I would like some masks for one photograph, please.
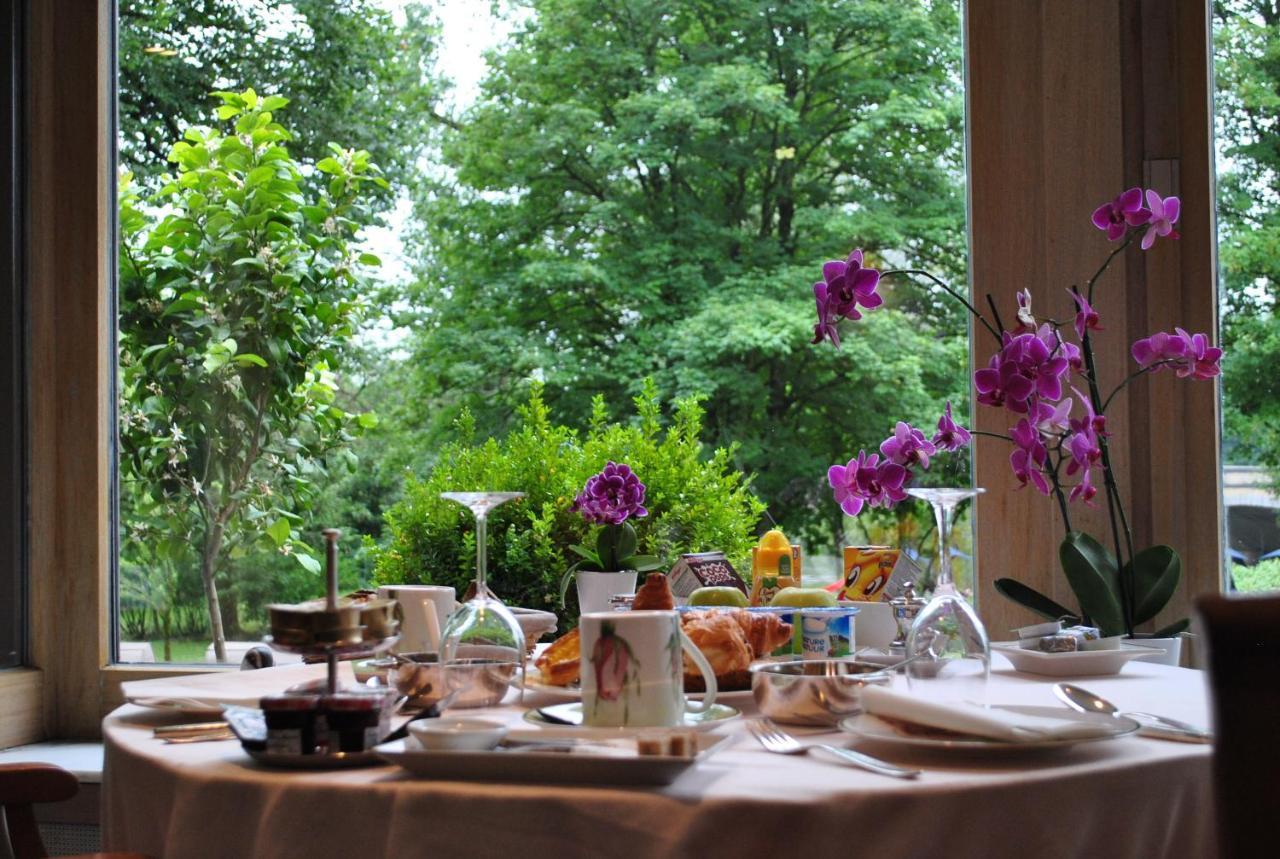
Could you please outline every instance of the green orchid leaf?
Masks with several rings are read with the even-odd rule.
[[[636,532],[630,522],[626,522],[616,529],[618,533],[616,547],[616,556],[619,562],[632,557],[636,552],[638,544]]]
[[[1173,637],[1189,629],[1191,622],[1189,618],[1183,618],[1158,630],[1153,633],[1153,638],[1166,638]]]
[[[1080,603],[1082,612],[1098,626],[1104,636],[1122,634],[1127,631],[1117,587],[1117,565],[1114,557],[1092,537],[1082,532],[1073,531],[1067,534],[1060,546],[1059,554],[1062,567],[1074,594]]]
[[[628,569],[633,569],[640,573],[650,572],[661,569],[663,565],[658,557],[653,555],[635,555],[622,562],[624,567]]]
[[[1178,586],[1181,575],[1181,559],[1174,549],[1166,545],[1156,545],[1135,554],[1131,566],[1126,565],[1126,572],[1131,573],[1134,586],[1134,599],[1135,605],[1133,621],[1135,625],[1151,621],[1168,603]]]
[[[585,547],[578,545],[570,545],[569,550],[574,553],[584,560],[594,563],[599,563],[598,555]]]
[[[1008,599],[1049,620],[1056,620],[1064,617],[1077,618],[1077,614],[1043,594],[1024,584],[1009,578],[1001,578],[994,581],[995,590]]]
[[[565,609],[567,593],[571,583],[573,583],[575,574],[582,562],[578,562],[569,567],[563,575],[560,582],[559,593],[559,602],[561,609]],[[576,549],[579,547],[570,547]]]

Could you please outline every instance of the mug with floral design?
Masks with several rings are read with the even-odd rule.
[[[715,674],[706,658],[681,629],[678,612],[673,611],[590,612],[580,618],[581,679],[584,725],[613,727],[670,727],[682,724],[686,713],[704,713],[714,704],[717,688]],[[684,666],[682,653],[687,653],[705,679],[707,690],[700,703],[686,699],[683,688]]]

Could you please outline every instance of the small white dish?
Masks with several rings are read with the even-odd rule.
[[[618,735],[633,735],[640,732],[670,730],[674,729],[649,726],[644,726],[600,728],[583,725],[583,706],[581,702],[574,702],[555,705],[528,710],[524,715],[524,720],[532,724],[544,726],[551,725],[559,728],[568,727],[572,730],[586,730],[611,732]],[[717,701],[706,713],[685,713],[683,725],[673,727],[700,731],[709,729],[725,721],[733,719],[741,715],[741,710],[731,706],[721,704]],[[547,715],[562,721],[557,722],[548,720]]]
[[[1052,653],[1022,648],[1018,642],[992,642],[992,650],[999,653],[1007,659],[1016,671],[1045,676],[1068,677],[1113,675],[1119,673],[1125,664],[1150,653],[1147,649],[1122,644],[1119,649]]]
[[[457,718],[419,719],[408,724],[408,731],[423,749],[434,751],[485,751],[495,748],[507,734],[509,726],[500,722],[479,719]]]

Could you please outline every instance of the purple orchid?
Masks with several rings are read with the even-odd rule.
[[[1192,335],[1180,328],[1175,328],[1175,333],[1158,332],[1135,342],[1131,348],[1132,357],[1142,368],[1157,372],[1168,367],[1174,368],[1179,378],[1190,378],[1204,380],[1215,378],[1221,374],[1220,362],[1223,352],[1222,348],[1210,346],[1208,336],[1202,333]]]
[[[1043,472],[1043,468],[1047,459],[1047,450],[1034,426],[1024,417],[1009,431],[1016,447],[1010,455],[1011,467],[1021,486],[1026,486],[1030,481],[1043,495],[1050,495],[1052,490]]]
[[[1185,356],[1188,344],[1179,337],[1161,331],[1132,343],[1131,354],[1134,360],[1144,369],[1153,367],[1157,370],[1162,369],[1163,362],[1175,361],[1181,359]]]
[[[627,465],[609,461],[602,471],[588,479],[583,489],[575,498],[571,509],[581,514],[585,520],[593,524],[618,525],[630,518],[643,518],[649,513],[644,506],[646,488]]]
[[[889,461],[881,462],[878,454],[868,454],[861,450],[857,457],[843,466],[837,465],[831,466],[828,472],[828,481],[834,492],[834,497],[846,514],[857,517],[866,506],[891,507],[907,497],[903,487],[908,477],[907,468]]]
[[[971,433],[953,420],[951,402],[947,401],[943,415],[940,418],[937,425],[938,430],[931,441],[938,450],[949,451],[955,451],[968,445],[971,440]]]
[[[938,448],[919,430],[902,421],[896,423],[895,433],[880,445],[880,450],[886,460],[908,468],[918,465],[922,469],[927,470],[929,466],[929,457],[936,454]]]
[[[1223,353],[1222,348],[1209,346],[1208,336],[1202,333],[1191,335],[1181,328],[1174,328],[1177,335],[1186,345],[1186,363],[1176,368],[1178,378],[1190,377],[1199,380],[1207,380],[1221,375],[1220,359]]]
[[[1106,232],[1108,240],[1116,241],[1123,237],[1129,226],[1139,226],[1148,222],[1152,213],[1142,207],[1142,188],[1134,187],[1118,195],[1114,200],[1099,207],[1092,213],[1092,222],[1097,228]]]
[[[1042,433],[1048,434],[1063,430],[1069,426],[1070,420],[1069,416],[1073,406],[1072,398],[1067,397],[1056,403],[1043,400],[1036,401],[1034,409],[1034,422],[1037,429]]]
[[[1065,445],[1071,457],[1067,465],[1067,473],[1070,477],[1081,470],[1087,471],[1101,458],[1101,452],[1096,436],[1091,432],[1074,432],[1067,438]]]
[[[1085,411],[1085,416],[1081,418],[1073,418],[1070,422],[1071,429],[1076,432],[1091,433],[1095,436],[1107,437],[1106,424],[1106,416],[1095,412],[1090,398],[1086,396],[1073,386],[1072,390],[1080,400]]]
[[[1093,500],[1097,493],[1097,490],[1092,481],[1092,471],[1086,468],[1083,473],[1080,482],[1070,491],[1069,498],[1070,502],[1083,501],[1087,506],[1094,507]]]
[[[1027,413],[1029,401],[1033,396],[1057,402],[1062,396],[1062,378],[1070,366],[1069,359],[1058,354],[1062,343],[1060,339],[1052,347],[1038,334],[1021,334],[1016,336],[1006,332],[1003,338],[1004,347],[989,363],[988,367],[975,371],[973,379],[980,403],[997,406],[1001,405],[1016,413]]]
[[[1100,324],[1100,317],[1085,297],[1075,290],[1068,290],[1078,308],[1074,323],[1074,327],[1078,338],[1083,341],[1088,330],[1103,330]]]
[[[823,278],[828,287],[830,306],[835,315],[856,321],[862,317],[857,308],[858,304],[869,310],[884,304],[877,290],[880,274],[877,270],[863,267],[864,256],[861,249],[855,249],[844,261],[832,260],[823,264]]]
[[[1146,194],[1150,215],[1147,230],[1141,241],[1141,246],[1144,251],[1152,247],[1157,236],[1177,239],[1179,236],[1172,226],[1178,219],[1180,212],[1180,201],[1178,197],[1171,196],[1163,199],[1155,190],[1147,189]]]
[[[818,320],[814,328],[813,344],[818,344],[826,340],[830,340],[836,348],[840,349],[840,340],[837,323],[837,317],[833,312],[829,298],[828,285],[824,282],[816,282],[813,288],[816,301]]]

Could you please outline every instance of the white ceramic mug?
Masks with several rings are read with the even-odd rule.
[[[393,585],[378,587],[378,597],[395,599],[400,603],[403,614],[400,641],[396,648],[401,653],[420,652],[439,652],[442,630],[449,616],[456,608],[456,591],[453,587],[425,585]]]
[[[675,610],[586,613],[580,617],[581,681],[584,725],[613,727],[670,727],[682,724],[686,713],[705,713],[714,704],[717,688],[715,674],[706,658],[681,629],[679,615]],[[687,699],[683,690],[684,667],[682,653],[687,653],[703,675],[707,690],[700,703]]]

